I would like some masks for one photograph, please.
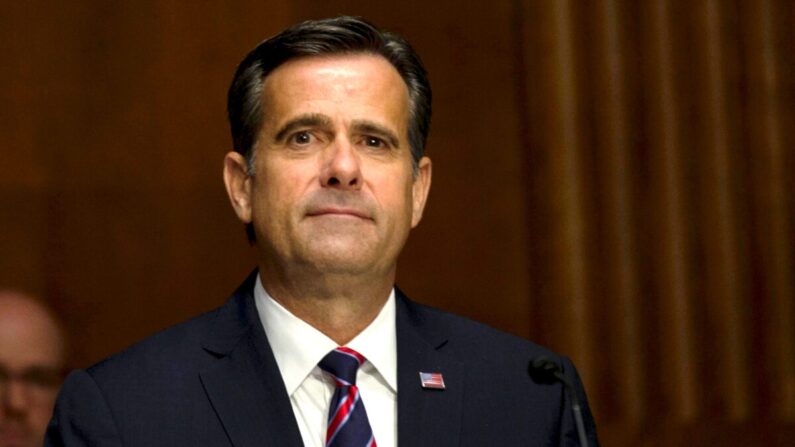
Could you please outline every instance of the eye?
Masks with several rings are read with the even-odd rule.
[[[298,132],[291,136],[290,141],[295,144],[300,145],[306,145],[312,142],[312,135],[307,131],[302,131]]]
[[[364,142],[366,146],[376,148],[381,148],[386,147],[386,146],[385,142],[381,139],[376,137],[368,136],[364,137]]]
[[[59,381],[58,372],[54,370],[33,368],[32,370],[24,372],[21,376],[22,381],[30,386],[40,388],[52,388],[58,385]]]

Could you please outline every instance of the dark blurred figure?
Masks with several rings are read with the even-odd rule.
[[[9,291],[0,291],[0,447],[30,447],[42,445],[47,424],[51,416],[55,399],[63,375],[64,355],[64,340],[62,331],[52,312],[39,301],[22,293]]]

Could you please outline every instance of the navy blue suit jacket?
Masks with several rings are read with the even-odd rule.
[[[161,332],[88,369],[72,372],[64,383],[46,436],[46,446],[200,446],[277,447],[302,446],[302,441],[281,376],[257,314],[252,293],[255,275],[250,276],[223,307]],[[564,374],[576,385],[592,445],[597,445],[594,425],[580,381],[571,362],[534,344],[467,319],[416,304],[397,293],[398,414],[398,439],[401,446],[577,446],[577,437],[568,398],[560,384],[535,384],[527,374],[529,360],[546,354],[563,366]],[[446,390],[422,389],[418,375],[419,371],[443,373]]]

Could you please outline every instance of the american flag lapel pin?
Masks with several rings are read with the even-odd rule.
[[[442,374],[437,372],[419,372],[420,379],[422,388],[427,389],[433,389],[444,390],[445,386]]]

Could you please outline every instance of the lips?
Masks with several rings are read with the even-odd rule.
[[[320,189],[308,196],[302,207],[305,217],[325,217],[352,218],[370,221],[375,221],[377,205],[372,198],[364,194],[359,193],[355,194],[348,192],[342,192],[331,189]]]
[[[331,206],[329,207],[321,207],[309,210],[306,215],[310,217],[328,216],[351,217],[369,220],[372,220],[369,213],[355,208]]]

